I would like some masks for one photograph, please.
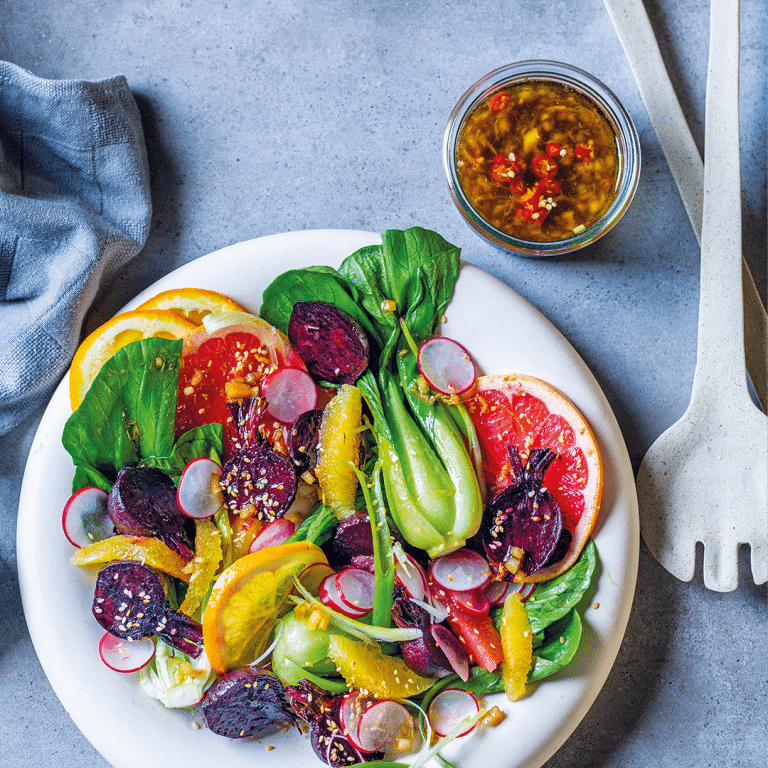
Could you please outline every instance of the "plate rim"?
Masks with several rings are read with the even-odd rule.
[[[613,666],[626,631],[634,595],[639,558],[639,515],[632,469],[625,443],[615,416],[599,384],[580,356],[558,329],[537,309],[512,288],[479,267],[462,260],[462,274],[474,275],[473,280],[492,286],[536,320],[551,336],[551,344],[559,344],[567,353],[576,373],[590,389],[601,412],[599,425],[610,434],[604,455],[617,465],[612,468],[623,479],[613,503],[620,499],[627,505],[623,518],[627,550],[623,571],[618,577],[622,588],[607,642],[592,663],[593,668],[578,699],[547,741],[539,745],[518,765],[522,768],[538,768],[562,746],[584,717],[601,690]],[[79,710],[72,691],[63,690],[48,648],[33,599],[34,580],[31,576],[29,527],[25,514],[32,503],[24,501],[32,496],[29,490],[35,488],[35,465],[51,438],[60,442],[60,434],[51,434],[50,429],[56,421],[52,410],[62,397],[61,392],[67,385],[69,375],[65,375],[45,410],[32,444],[23,475],[17,523],[17,558],[22,602],[32,641],[49,682],[79,729],[107,761],[120,768],[132,766],[132,762],[114,762],[116,751],[113,745],[104,741]],[[337,262],[363,245],[380,242],[379,234],[362,230],[336,229],[309,229],[268,235],[234,243],[194,259],[171,271],[137,294],[121,311],[133,308],[151,295],[172,286],[182,287],[184,279],[220,259],[241,259],[252,251],[260,252],[261,258],[270,250],[279,253],[292,252],[306,244],[316,246],[322,242],[322,250],[333,252]],[[486,739],[477,739],[474,749],[468,751],[470,764],[479,764],[476,752]],[[257,312],[262,298],[250,295],[247,304]],[[285,269],[268,270],[271,279]],[[178,711],[166,710],[162,715],[178,716]],[[303,265],[318,262],[307,257]],[[462,286],[461,274],[455,297]],[[573,678],[567,677],[562,683],[571,683]]]

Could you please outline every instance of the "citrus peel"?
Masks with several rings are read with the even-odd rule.
[[[294,579],[313,563],[328,562],[321,549],[307,542],[295,542],[266,548],[240,558],[220,574],[213,586],[203,617],[203,638],[206,652],[212,667],[219,674],[250,664],[266,648],[276,622],[287,609],[287,601],[294,585]]]

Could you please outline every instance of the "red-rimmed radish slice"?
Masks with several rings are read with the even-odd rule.
[[[305,371],[299,368],[288,367],[280,369],[263,382],[262,392],[268,403],[267,414],[278,421],[291,425],[302,413],[314,409],[317,403],[317,388],[311,376]]]
[[[290,519],[284,518],[279,518],[266,525],[254,538],[249,547],[249,553],[253,553],[265,548],[282,544],[286,542],[295,531],[295,524]]]
[[[436,644],[444,653],[455,673],[465,682],[469,679],[469,660],[468,655],[463,646],[456,636],[445,626],[441,624],[435,624],[430,629],[431,633]]]
[[[81,548],[96,541],[100,541],[110,537],[114,534],[114,525],[108,514],[107,508],[108,494],[100,488],[92,487],[84,487],[75,492],[68,500],[63,510],[62,519],[63,530],[67,539],[76,547]]]
[[[446,589],[456,591],[465,591],[485,588],[491,577],[491,570],[487,561],[478,553],[465,547],[431,561],[430,575],[436,584]]]
[[[350,609],[368,614],[374,607],[375,575],[369,571],[350,567],[338,572],[335,578],[339,597]]]
[[[509,591],[510,586],[510,582],[496,580],[490,582],[485,591],[485,594],[491,606],[495,607],[503,604]]]
[[[396,578],[405,589],[411,598],[418,600],[424,600],[428,587],[426,575],[421,567],[411,556],[406,554],[405,557],[406,562],[403,563],[398,560],[396,563]]]
[[[335,572],[322,580],[319,586],[318,593],[318,597],[322,604],[350,618],[358,619],[366,615],[367,611],[362,611],[354,608],[341,599],[337,585]]]
[[[457,395],[468,391],[474,383],[476,378],[476,369],[471,357],[466,349],[456,341],[445,337],[438,336],[428,340],[421,344],[418,351],[418,366],[420,371],[434,389],[441,393],[448,395]]]
[[[208,458],[198,458],[189,462],[181,474],[177,490],[177,505],[184,515],[193,519],[203,519],[208,518],[217,513],[224,503],[224,497],[220,484],[220,480],[222,469],[219,464]]]
[[[536,583],[519,583],[515,582],[509,584],[509,592],[516,592],[520,594],[521,599],[523,602],[529,598],[534,592],[536,587]]]
[[[385,751],[389,743],[411,716],[404,705],[396,701],[390,700],[382,700],[374,703],[363,711],[360,717],[357,732],[360,750],[369,753],[379,751]]]
[[[327,577],[335,574],[334,568],[325,563],[319,562],[311,565],[303,571],[299,577],[299,580],[306,589],[314,596],[318,595],[321,582]]]
[[[446,688],[435,695],[428,709],[428,717],[433,729],[438,736],[443,737],[451,733],[463,720],[476,714],[479,710],[479,705],[475,697],[469,692],[454,688]],[[471,725],[458,736],[464,736],[474,729],[475,725]]]
[[[469,613],[476,616],[480,616],[488,614],[490,607],[490,603],[483,589],[478,589],[474,590],[461,591],[449,590],[450,598],[455,601],[458,605]]]
[[[339,718],[341,727],[345,735],[357,749],[362,749],[359,741],[358,730],[361,717],[366,708],[373,704],[373,700],[364,695],[359,691],[352,691],[344,696],[340,705],[339,712]]]
[[[134,672],[146,666],[151,660],[155,653],[155,644],[151,637],[146,637],[140,640],[122,639],[106,631],[99,643],[99,655],[106,666],[115,671],[123,673]]]

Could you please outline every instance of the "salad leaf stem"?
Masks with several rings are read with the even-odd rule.
[[[302,585],[298,579],[294,577],[294,584],[297,591],[304,599],[304,601],[326,613],[331,623],[338,628],[366,642],[371,643],[378,641],[389,642],[403,642],[420,638],[423,630],[416,628],[404,628],[382,627],[368,625],[345,616],[323,604],[317,599]]]

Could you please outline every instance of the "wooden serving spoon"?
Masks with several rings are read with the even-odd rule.
[[[733,0],[711,0],[709,61],[706,100],[704,191],[697,359],[691,401],[683,417],[659,437],[642,460],[637,480],[643,538],[654,556],[677,578],[689,582],[694,576],[696,542],[704,545],[703,577],[706,588],[728,592],[738,586],[738,545],[750,544],[753,580],[758,584],[768,581],[768,417],[752,402],[747,384],[743,325],[739,127],[738,106],[739,46],[739,7]]]

